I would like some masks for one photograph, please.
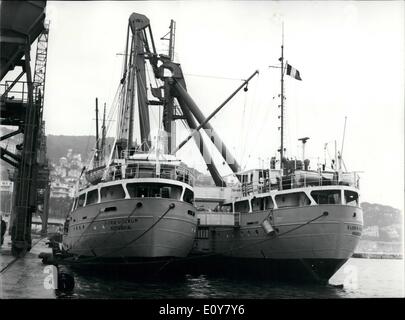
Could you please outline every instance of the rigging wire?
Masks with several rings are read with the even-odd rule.
[[[86,148],[85,148],[87,155],[86,153],[86,157],[88,157],[88,150],[90,143],[91,134],[93,130],[93,120],[91,120],[91,124],[89,128],[89,134],[87,135],[87,139]],[[91,163],[93,156],[92,154],[92,156],[88,162],[88,163],[86,167]]]
[[[255,114],[257,114],[257,110],[255,110],[255,108],[257,100],[257,90],[258,82],[259,80],[256,80],[256,85],[254,85],[253,100],[253,106],[252,108],[248,108],[249,115],[248,126],[247,126],[244,138],[244,151],[242,159],[242,163],[244,163],[245,168],[248,164],[248,160],[249,162],[251,148],[252,144],[247,143],[252,139],[250,139],[253,131],[251,128],[252,128],[252,122],[255,117]],[[246,98],[245,103],[247,105],[251,105],[252,103],[249,102],[248,96],[246,93],[245,100]],[[259,73],[258,78],[259,79],[260,75]],[[245,105],[244,108],[246,107]]]
[[[248,130],[246,127],[246,120],[245,122],[246,116],[246,109],[247,99],[247,95],[244,95],[244,100],[242,118],[242,139],[241,148],[241,164],[243,167],[244,163],[245,153],[247,148],[246,145],[246,139],[247,134],[246,130]]]
[[[244,81],[246,80],[238,78],[224,77],[209,75],[195,74],[185,73],[184,73],[184,75],[195,77],[199,77],[215,79],[225,80],[240,81]]]

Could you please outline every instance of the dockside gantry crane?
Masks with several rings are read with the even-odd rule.
[[[44,25],[46,1],[28,1],[24,2],[2,1],[1,6],[0,32],[1,52],[0,59],[1,81],[8,75],[13,76],[12,71],[17,67],[21,68],[20,72],[11,80],[7,80],[1,83],[1,109],[0,124],[17,127],[15,131],[3,135],[0,139],[2,141],[18,134],[23,134],[22,144],[18,145],[15,153],[0,146],[0,158],[15,168],[14,177],[14,198],[10,222],[11,226],[12,252],[15,256],[24,255],[31,247],[31,228],[32,214],[38,210],[38,201],[42,202],[43,222],[43,231],[46,231],[47,209],[49,194],[49,172],[46,159],[46,146],[42,114],[45,80],[45,73],[48,32]],[[33,80],[30,60],[31,46],[38,37],[40,38],[37,50],[37,58]],[[46,42],[45,50],[41,50],[41,46]]]

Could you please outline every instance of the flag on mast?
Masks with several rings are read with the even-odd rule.
[[[290,65],[291,64],[286,63],[286,74],[298,80],[302,80],[300,76],[300,75],[299,71]]]

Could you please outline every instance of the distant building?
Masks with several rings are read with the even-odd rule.
[[[57,166],[55,169],[55,171],[56,175],[61,177],[65,177],[67,176],[66,172],[66,168],[61,166]]]
[[[65,157],[61,157],[59,160],[59,165],[62,166],[67,166],[68,162],[68,159]]]
[[[72,152],[73,150],[72,149],[68,149],[67,156],[68,159],[70,160],[72,157]]]
[[[60,157],[58,164],[52,164],[51,174],[50,174],[52,183],[51,184],[51,197],[55,198],[70,197],[74,197],[74,187],[82,171],[83,164],[82,159],[80,154],[74,154],[72,149],[69,149],[67,153],[66,157]]]
[[[389,239],[399,239],[400,237],[400,228],[398,228],[398,225],[391,225],[383,228],[382,229],[387,235]]]
[[[74,169],[70,169],[68,172],[67,177],[72,178],[77,178],[75,179],[79,178],[80,174],[81,174],[81,170],[80,169],[76,169],[76,168]]]
[[[371,227],[364,228],[362,233],[364,237],[365,236],[366,236],[378,238],[379,236],[379,227],[377,226],[369,226]]]
[[[54,198],[59,198],[70,197],[71,193],[70,194],[70,189],[69,185],[62,183],[56,182],[52,182],[51,185],[51,194],[50,196]]]

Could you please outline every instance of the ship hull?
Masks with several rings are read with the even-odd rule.
[[[72,214],[68,234],[64,237],[63,244],[65,251],[78,257],[81,265],[119,265],[128,261],[143,262],[163,261],[167,259],[184,257],[188,255],[192,247],[195,236],[196,226],[196,218],[194,214],[195,209],[191,204],[173,199],[155,198],[134,198],[132,199],[124,199],[100,203],[77,209]]]
[[[240,227],[228,226],[207,226],[206,239],[201,239],[201,233],[197,233],[197,238],[192,253],[195,259],[190,259],[187,267],[193,272],[207,272],[211,269],[218,273],[227,274],[245,274],[278,279],[311,280],[326,282],[352,255],[360,239],[363,221],[361,208],[347,205],[314,205],[296,208],[286,208],[242,214],[240,223]],[[270,220],[276,232],[268,235],[261,224],[264,219]]]
[[[183,273],[188,273],[194,275],[199,275],[204,274],[216,277],[223,277],[239,279],[255,279],[275,281],[288,281],[300,283],[312,283],[327,284],[329,279],[337,272],[348,259],[275,259],[253,258],[228,257],[220,255],[206,257],[194,256],[186,263],[180,260],[178,264],[174,263],[169,267],[174,270],[183,270]]]

